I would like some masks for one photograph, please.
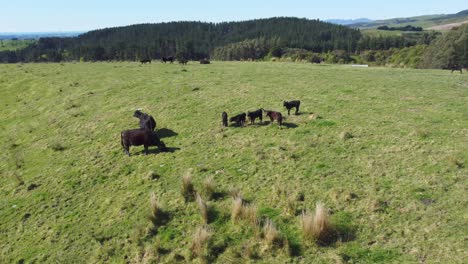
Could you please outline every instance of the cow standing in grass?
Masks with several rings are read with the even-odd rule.
[[[150,63],[151,65],[151,59],[144,59],[140,61],[142,65],[143,64]]]
[[[174,60],[174,57],[172,56],[168,57],[162,57],[162,62],[164,63],[168,62],[168,61],[172,64]]]
[[[205,59],[200,60],[200,64],[210,64],[210,61],[209,60],[205,58]]]
[[[228,125],[228,116],[226,112],[224,111],[222,114],[222,123],[224,127],[227,127]]]
[[[248,111],[247,114],[247,115],[249,118],[251,124],[254,124],[256,118],[259,118],[261,124],[263,121],[263,109],[259,109],[257,110],[252,112]]]
[[[283,118],[281,113],[279,112],[269,110],[265,110],[266,114],[270,119],[271,123],[272,122],[275,120],[276,120],[281,128],[282,124]]]
[[[288,115],[290,115],[290,110],[295,107],[296,109],[295,114],[297,115],[299,112],[300,102],[299,100],[295,100],[293,101],[283,101],[283,106],[287,108],[288,112]]]
[[[230,122],[235,122],[237,126],[243,127],[245,123],[246,119],[246,113],[242,113],[240,114],[239,114],[235,116],[230,118]]]
[[[156,122],[152,116],[142,112],[140,110],[136,110],[134,114],[134,117],[136,117],[140,120],[139,123],[140,128],[144,129],[147,128],[151,131],[154,131],[156,127]]]
[[[121,132],[121,144],[123,148],[125,153],[130,157],[130,146],[139,146],[143,145],[144,147],[145,155],[148,155],[148,146],[156,146],[163,152],[167,151],[167,148],[164,143],[159,138],[156,133],[146,128],[144,129],[138,129],[126,130]]]

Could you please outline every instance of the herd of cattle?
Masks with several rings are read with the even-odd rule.
[[[262,108],[259,109],[252,112],[248,111],[247,114],[244,112],[235,116],[231,117],[229,120],[231,122],[235,122],[236,126],[243,127],[246,121],[247,116],[249,118],[250,124],[254,124],[256,119],[258,118],[262,124],[263,120],[263,114],[265,111],[265,115],[270,118],[270,121],[273,122],[276,120],[280,126],[282,126],[283,118],[281,112],[274,111],[270,110],[266,110]],[[283,101],[283,105],[288,111],[288,115],[290,115],[290,111],[292,108],[296,108],[295,114],[297,115],[299,112],[300,102],[298,99],[293,101]],[[228,115],[225,111],[222,114],[222,122],[223,126],[227,127],[228,125]]]
[[[157,146],[161,152],[166,152],[168,150],[165,144],[160,139],[155,131],[156,127],[156,121],[152,116],[142,112],[140,110],[136,110],[133,116],[139,119],[139,128],[137,129],[126,130],[121,132],[121,144],[126,154],[130,157],[130,146],[139,146],[143,145],[144,147],[145,154],[148,154],[148,146]],[[237,126],[243,127],[248,116],[251,124],[254,124],[256,119],[259,118],[260,122],[263,122],[263,111],[269,117],[271,122],[276,120],[280,126],[282,126],[283,118],[281,113],[276,111],[266,110],[262,108],[255,111],[239,114],[229,119],[230,122],[235,122]],[[295,100],[293,101],[284,101],[283,105],[288,111],[288,115],[290,115],[290,111],[293,107],[296,109],[295,114],[299,114],[300,100]],[[222,123],[226,128],[228,125],[228,116],[226,112],[222,112]]]
[[[170,57],[162,57],[161,60],[162,63],[166,63],[168,62],[172,64],[176,59],[172,56],[168,56]],[[179,58],[178,60],[180,64],[185,65],[188,63],[188,59],[183,58]],[[211,63],[207,58],[199,60],[200,64],[209,64]],[[152,60],[150,59],[144,59],[140,60],[141,64],[151,63]]]
[[[122,131],[120,135],[120,143],[121,143],[125,153],[130,157],[130,146],[139,146],[143,145],[145,149],[145,154],[148,154],[148,146],[157,146],[161,152],[166,152],[168,149],[155,132],[156,126],[156,121],[152,116],[142,112],[140,110],[136,110],[133,116],[139,119],[139,124],[140,128]],[[247,116],[248,116],[251,124],[255,124],[255,119],[260,119],[260,122],[263,122],[263,111],[269,117],[271,122],[276,120],[280,126],[283,124],[283,115],[279,112],[261,109],[252,112],[242,113],[232,117],[229,120],[231,122],[235,122],[237,126],[243,127]],[[288,110],[288,116],[292,108],[296,108],[296,116],[299,112],[299,106],[301,105],[301,101],[295,101],[283,102],[283,106]],[[228,126],[228,116],[226,112],[223,112],[222,119],[223,126],[227,127]]]

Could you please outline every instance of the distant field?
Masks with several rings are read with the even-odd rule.
[[[450,23],[441,25],[433,26],[427,29],[432,30],[449,30],[455,27],[461,26],[462,25],[468,23],[468,20],[464,20],[466,21],[463,21],[455,23]]]
[[[180,191],[183,176],[191,169],[196,190],[203,194],[202,182],[211,175],[217,184],[215,198],[207,203],[211,209],[208,224],[213,233],[208,252],[208,262],[225,263],[466,263],[468,159],[468,74],[452,74],[448,71],[374,68],[285,63],[215,62],[208,66],[192,62],[185,66],[157,63],[144,65],[126,63],[0,64],[0,141],[4,150],[0,164],[0,227],[0,263],[136,263],[142,261],[158,263],[202,262],[193,258],[190,250],[194,231],[203,224],[196,202],[185,203]],[[137,127],[137,119],[132,117],[135,108],[142,108],[156,118],[160,136],[173,153],[159,153],[153,146],[151,155],[142,155],[142,147],[131,147],[132,157],[125,156],[120,145],[120,131]],[[286,112],[281,102],[287,99],[301,99],[301,115],[286,117],[284,129],[275,124],[249,125],[244,128],[221,128],[221,111],[227,111],[229,115],[261,107]],[[268,245],[262,235],[244,220],[231,221],[232,200],[227,193],[233,188],[238,188],[247,202],[256,206],[259,217],[272,220],[287,242],[278,248]],[[300,223],[301,210],[313,211],[317,202],[322,202],[329,210],[333,227],[340,235],[338,240],[325,247],[303,239]],[[168,220],[155,229],[149,219],[151,192],[155,192]]]
[[[35,40],[0,40],[0,51],[11,50],[15,50],[23,48],[37,41]]]
[[[463,11],[466,13],[462,14],[460,13],[456,15],[429,15],[412,17],[402,18],[396,18],[384,20],[378,20],[370,22],[362,23],[357,23],[350,26],[353,27],[357,27],[363,29],[373,29],[382,26],[395,27],[399,27],[409,25],[416,27],[421,27],[425,29],[434,30],[449,30],[449,28],[442,27],[438,29],[433,27],[456,23],[461,23],[467,20],[468,16],[466,11]]]

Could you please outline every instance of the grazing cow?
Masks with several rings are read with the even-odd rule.
[[[179,59],[179,64],[186,65],[187,65],[188,61],[188,60],[184,58],[180,58],[182,59]]]
[[[228,116],[226,112],[224,111],[222,114],[222,123],[224,127],[227,127],[228,125]]]
[[[267,110],[265,110],[266,114],[270,119],[271,123],[272,122],[276,119],[279,125],[279,126],[283,126],[282,125],[283,118],[281,113],[279,112]]]
[[[133,129],[131,130],[126,130],[121,132],[121,144],[123,148],[125,153],[130,157],[130,151],[129,153],[130,146],[139,146],[144,145],[145,155],[149,154],[148,153],[148,146],[156,146],[163,152],[167,151],[167,148],[164,143],[159,138],[156,133],[147,129]]]
[[[142,65],[143,64],[150,63],[151,65],[151,59],[144,59],[140,61]]]
[[[210,64],[210,61],[209,60],[205,58],[205,59],[200,60],[200,64]]]
[[[248,111],[247,114],[247,115],[249,118],[251,124],[254,124],[256,118],[258,118],[260,119],[260,123],[262,123],[263,119],[263,109],[259,109],[257,110],[252,112]]]
[[[243,127],[245,123],[246,119],[246,113],[242,113],[240,114],[239,114],[235,116],[230,118],[229,121],[231,122],[235,122],[237,126],[239,126]]]
[[[172,64],[174,60],[174,57],[172,56],[168,56],[170,57],[162,57],[162,61],[163,63],[170,62]]]
[[[288,112],[288,115],[290,115],[290,110],[294,107],[296,108],[296,112],[294,113],[297,115],[299,111],[300,103],[300,101],[299,100],[295,100],[293,101],[283,101],[283,106],[287,108]]]
[[[451,71],[452,74],[454,71],[460,71],[461,75],[462,73],[462,66],[458,65],[454,65],[450,67],[449,67]]]
[[[149,131],[154,131],[156,127],[156,122],[152,116],[142,112],[140,110],[136,110],[133,116],[138,118],[140,120],[139,123],[140,128],[145,129],[145,128],[151,130]]]

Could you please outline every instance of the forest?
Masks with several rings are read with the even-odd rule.
[[[208,23],[200,22],[176,22],[152,24],[143,24],[95,30],[70,38],[58,37],[42,38],[26,47],[21,49],[0,52],[0,62],[6,63],[27,62],[95,61],[137,61],[145,59],[160,59],[164,56],[174,56],[178,59],[197,60],[208,58],[219,60],[240,60],[291,59],[291,56],[284,58],[293,51],[297,55],[297,51],[303,55],[294,56],[294,60],[307,60],[311,62],[352,63],[373,63],[374,61],[366,60],[368,53],[377,53],[385,58],[384,64],[391,60],[388,54],[393,54],[400,50],[414,47],[420,50],[430,46],[444,46],[440,42],[445,40],[450,41],[449,51],[444,51],[443,59],[439,58],[437,63],[433,63],[427,58],[417,58],[418,63],[410,67],[445,67],[451,64],[467,64],[466,55],[460,56],[461,49],[466,47],[466,26],[454,30],[450,38],[435,32],[421,32],[397,36],[367,35],[356,29],[315,20],[285,17],[270,18],[238,22]],[[437,48],[428,48],[427,56],[440,52]],[[412,52],[421,56],[426,56],[420,52]],[[451,43],[456,39],[457,43]]]

